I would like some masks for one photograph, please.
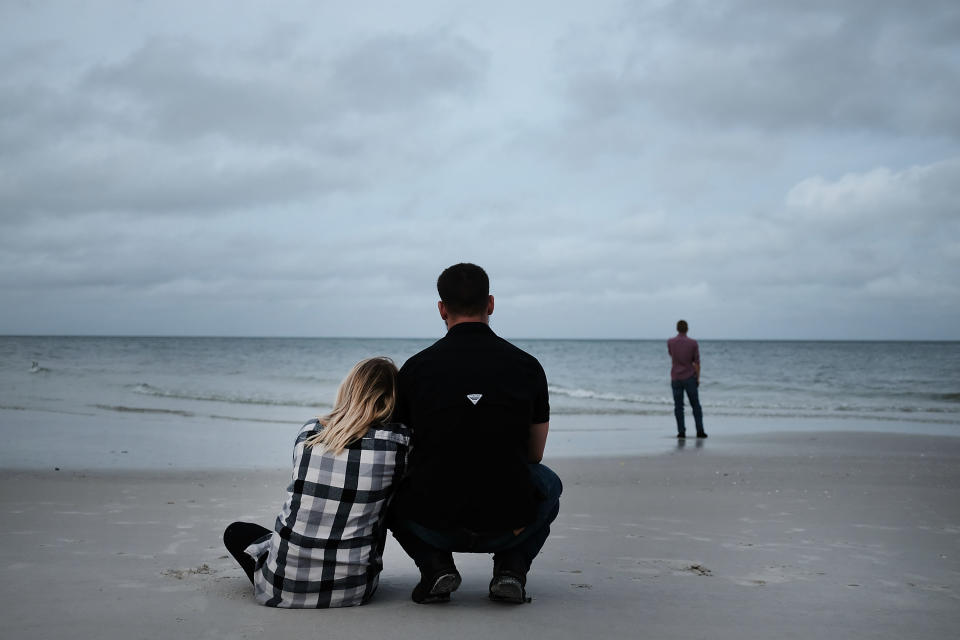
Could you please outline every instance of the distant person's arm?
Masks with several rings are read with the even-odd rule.
[[[691,363],[693,368],[695,372],[696,380],[697,385],[699,385],[701,369],[700,360],[699,346],[696,341],[692,341],[693,350],[691,356],[692,361]]]
[[[534,463],[538,463],[542,461],[548,433],[549,426],[549,422],[531,424],[530,430],[529,451],[529,462]]]

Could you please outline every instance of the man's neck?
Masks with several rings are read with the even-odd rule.
[[[468,323],[480,323],[489,324],[489,317],[486,313],[481,315],[467,316],[450,316],[445,320],[446,326],[448,330],[459,324]]]
[[[493,313],[494,307],[494,297],[489,294],[486,306],[475,313],[460,314],[452,312],[442,300],[438,302],[438,310],[445,323],[448,330],[457,324],[472,323],[480,323],[489,324],[489,316]]]

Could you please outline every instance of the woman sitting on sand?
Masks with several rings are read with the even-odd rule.
[[[224,531],[224,544],[254,584],[256,601],[268,606],[296,608],[318,608],[351,606],[367,603],[377,588],[386,533],[386,504],[404,471],[410,436],[406,426],[388,422],[395,406],[397,367],[388,358],[373,358],[357,363],[341,384],[332,413],[304,424],[295,442],[292,481],[288,489],[289,495],[271,531],[257,524],[236,521]]]

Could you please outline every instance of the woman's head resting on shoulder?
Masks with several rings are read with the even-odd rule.
[[[365,434],[372,425],[388,421],[395,407],[397,392],[397,366],[387,357],[376,357],[363,360],[355,365],[340,385],[333,410],[319,420],[324,427],[319,433],[305,441],[306,446],[322,445],[326,450],[336,455]]]

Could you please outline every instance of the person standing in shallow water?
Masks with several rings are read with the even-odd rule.
[[[698,395],[699,380],[701,371],[699,349],[697,341],[688,337],[688,323],[684,320],[678,320],[677,325],[678,335],[667,341],[668,351],[672,359],[671,381],[678,438],[685,438],[684,405],[683,397],[685,392],[692,408],[698,438],[707,438],[703,425],[702,410]]]

